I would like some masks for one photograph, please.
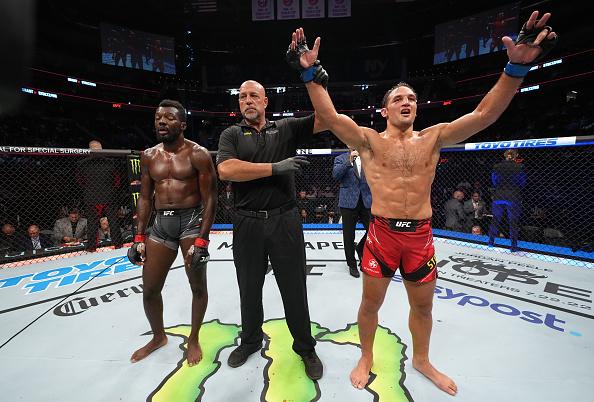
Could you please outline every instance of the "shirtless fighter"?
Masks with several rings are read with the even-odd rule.
[[[327,74],[317,59],[320,41],[318,36],[311,51],[307,46],[303,29],[298,29],[293,33],[287,56],[288,63],[300,72],[317,115],[340,140],[358,150],[372,194],[372,218],[364,251],[362,269],[364,273],[362,301],[358,313],[359,332],[362,354],[350,377],[353,386],[360,389],[367,385],[373,364],[373,343],[378,321],[378,312],[395,271],[399,268],[407,293],[410,307],[409,324],[413,342],[413,367],[423,374],[442,390],[454,396],[458,391],[454,381],[436,369],[429,361],[429,344],[432,325],[432,304],[437,274],[430,221],[432,214],[430,194],[441,147],[461,142],[495,122],[508,106],[532,64],[543,58],[556,42],[557,36],[546,24],[551,15],[547,12],[538,20],[539,12],[535,10],[524,25],[516,41],[508,37],[502,37],[509,60],[499,80],[473,111],[449,123],[442,123],[417,131],[412,130],[417,108],[417,94],[408,84],[399,83],[385,94],[382,104],[381,114],[387,121],[386,131],[379,133],[371,128],[361,127],[347,116],[338,114],[324,86],[320,84],[321,78],[327,79]]]
[[[191,366],[198,363],[203,357],[199,342],[199,333],[208,301],[206,274],[206,265],[209,259],[208,238],[215,214],[217,198],[217,178],[212,158],[204,147],[184,138],[183,132],[186,128],[186,111],[178,101],[163,100],[157,108],[154,121],[157,138],[161,143],[141,153],[141,185],[137,208],[138,226],[133,244],[128,253],[129,260],[138,265],[143,265],[143,301],[145,313],[152,329],[153,337],[147,344],[133,353],[130,361],[137,362],[167,343],[163,320],[163,305],[161,293],[168,272],[177,255],[177,251],[180,246],[184,257],[185,269],[192,292],[191,332],[188,340],[187,363]],[[153,204],[156,210],[156,216],[150,235],[147,240],[146,231]]]

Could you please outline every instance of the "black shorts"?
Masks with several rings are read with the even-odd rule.
[[[179,247],[179,240],[190,237],[194,238],[199,236],[202,220],[203,207],[199,206],[194,208],[166,210],[157,210],[157,214],[149,238],[164,245],[169,248],[175,250]]]

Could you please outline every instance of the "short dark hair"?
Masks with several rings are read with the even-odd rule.
[[[172,107],[177,109],[179,115],[180,121],[185,122],[186,120],[186,111],[182,104],[180,102],[173,100],[168,99],[164,99],[159,103],[158,107]]]
[[[403,86],[408,88],[412,90],[415,96],[415,97],[419,98],[414,88],[409,84],[405,82],[399,82],[387,91],[384,96],[382,100],[381,106],[382,108],[386,107],[387,102],[390,94],[396,89]]]
[[[519,152],[515,149],[509,149],[504,152],[504,157],[506,158],[510,158],[515,159],[519,157]]]

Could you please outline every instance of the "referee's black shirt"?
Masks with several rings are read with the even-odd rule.
[[[260,132],[247,124],[244,119],[239,123],[225,129],[220,136],[217,158],[217,165],[229,159],[237,159],[253,163],[274,163],[296,155],[298,146],[309,141],[312,137],[315,117],[313,114],[307,117],[297,118],[287,118],[272,122],[268,120]],[[270,210],[295,201],[296,195],[294,175],[287,174],[268,177],[242,182],[233,182],[235,208],[251,210]]]

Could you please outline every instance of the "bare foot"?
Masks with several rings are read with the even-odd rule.
[[[135,351],[131,357],[130,362],[135,363],[145,358],[151,353],[157,349],[167,344],[167,336],[161,337],[153,337],[146,345],[139,349]]]
[[[363,389],[367,384],[369,380],[369,374],[370,370],[373,365],[373,361],[372,357],[364,357],[362,356],[359,360],[356,367],[352,371],[350,375],[350,379],[353,386],[358,389]]]
[[[453,380],[444,374],[440,372],[428,361],[418,362],[413,359],[413,367],[418,371],[424,375],[434,383],[438,388],[447,393],[451,395],[456,395],[457,391],[457,387]]]
[[[192,367],[200,362],[202,358],[202,351],[199,343],[197,342],[188,342],[188,347],[187,360],[188,366]]]

